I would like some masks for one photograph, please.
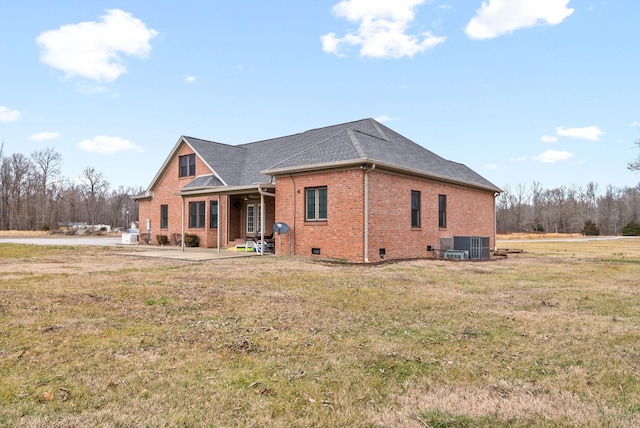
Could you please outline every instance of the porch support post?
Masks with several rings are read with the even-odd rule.
[[[259,184],[256,188],[261,196],[260,214],[261,218],[260,231],[260,238],[262,246],[262,250],[259,254],[264,255],[264,251],[266,246],[264,240],[265,223],[266,211],[264,203],[264,197],[267,196],[274,197],[275,199],[275,194],[269,193],[263,190]]]

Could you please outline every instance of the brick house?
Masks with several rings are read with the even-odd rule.
[[[201,247],[224,248],[252,237],[258,239],[272,234],[274,222],[282,222],[289,226],[290,232],[275,237],[275,252],[281,254],[291,254],[365,262],[387,259],[431,257],[428,247],[438,248],[440,238],[457,235],[490,237],[491,246],[495,246],[495,198],[500,189],[464,165],[445,160],[371,118],[310,130],[298,134],[234,146],[183,136],[177,142],[144,194],[138,196],[141,234],[149,233],[146,227],[148,219],[151,224],[151,242],[155,244],[157,235],[165,235],[178,244],[186,233],[199,235]]]

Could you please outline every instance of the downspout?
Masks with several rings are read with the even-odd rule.
[[[293,230],[292,228],[293,239],[289,236],[289,255],[291,255],[291,241],[294,241],[293,251],[293,255],[295,255],[296,249],[295,243],[296,235],[296,202],[297,204],[296,197],[296,192],[297,192],[295,179],[291,172],[289,175],[293,183]]]
[[[369,203],[368,174],[374,170],[377,164],[371,164],[371,166],[368,170],[366,164],[362,166],[366,169],[364,176],[364,262],[367,263],[369,262],[368,252],[369,240],[369,224],[368,220],[369,212]]]
[[[217,213],[216,212],[217,218],[217,253],[220,254],[220,246],[221,242],[220,231],[220,207],[221,201],[220,194],[218,194]]]
[[[184,253],[185,250],[185,244],[184,246],[185,240],[185,199],[183,194],[181,197],[182,202],[181,217],[181,248]]]
[[[497,215],[496,200],[497,196],[501,193],[495,191],[494,196],[494,229],[493,233],[494,237],[494,251],[498,251],[497,242]]]
[[[260,237],[262,248],[260,255],[264,255],[265,243],[264,239],[265,223],[266,211],[264,203],[264,196],[268,196],[275,197],[275,194],[267,192],[262,189],[260,185],[258,185],[257,189],[261,197],[260,214],[261,218],[260,231]]]

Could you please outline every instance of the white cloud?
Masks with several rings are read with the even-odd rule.
[[[395,118],[387,115],[382,115],[375,118],[373,119],[381,123],[387,122],[395,120]]]
[[[558,141],[558,137],[557,136],[553,136],[545,135],[541,137],[541,141],[547,143],[554,143]]]
[[[77,146],[84,151],[102,154],[112,154],[123,151],[130,151],[141,152],[143,151],[141,147],[127,140],[122,139],[118,137],[101,136],[97,136],[89,140],[84,140],[78,143]]]
[[[573,153],[565,151],[548,150],[533,158],[536,160],[543,163],[554,163],[559,161],[563,161],[573,157]]]
[[[519,157],[515,158],[510,158],[509,161],[512,162],[516,163],[523,162],[527,161],[527,157]]]
[[[184,81],[188,84],[194,83],[196,81],[196,77],[191,75],[189,75],[185,77]]]
[[[337,16],[359,25],[357,30],[348,33],[343,37],[339,37],[334,33],[329,33],[321,37],[323,51],[343,56],[343,46],[350,46],[359,47],[359,54],[364,57],[381,58],[391,58],[412,57],[416,54],[423,52],[444,42],[447,38],[435,36],[428,32],[423,32],[418,35],[407,34],[409,24],[415,19],[415,8],[422,4],[426,0],[396,0],[392,2],[387,0],[344,0],[333,7],[333,13]]]
[[[484,168],[488,170],[496,170],[498,168],[498,164],[494,164],[496,163],[492,164],[488,164],[484,165]]]
[[[60,132],[41,132],[35,134],[28,138],[31,140],[38,141],[43,141],[56,139],[60,136]]]
[[[63,25],[59,29],[46,31],[37,37],[36,41],[40,48],[40,58],[41,62],[64,72],[67,77],[78,76],[94,80],[105,81],[113,81],[128,70],[120,55],[127,55],[146,59],[151,49],[149,42],[152,38],[158,35],[157,31],[150,29],[141,21],[130,14],[118,9],[106,10],[106,15],[100,17],[100,22],[83,22],[76,24]]]
[[[482,2],[481,8],[476,11],[476,15],[470,20],[465,29],[467,36],[473,39],[491,39],[520,29],[544,24],[557,25],[573,13],[574,9],[566,7],[570,0],[490,0]]]
[[[76,90],[81,93],[87,95],[92,95],[104,93],[108,93],[109,89],[102,85],[92,85],[85,82],[80,82],[76,84]]]
[[[19,120],[21,115],[19,111],[5,106],[0,106],[0,122],[11,122]]]
[[[570,137],[579,139],[583,139],[593,141],[599,141],[601,135],[606,134],[596,126],[588,126],[590,127],[576,128],[571,128],[557,127],[557,134],[560,136]]]

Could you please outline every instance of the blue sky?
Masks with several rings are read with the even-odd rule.
[[[52,147],[63,156],[63,176],[75,178],[89,165],[102,172],[112,186],[147,186],[181,134],[234,145],[301,132],[309,129],[372,117],[445,158],[464,163],[500,187],[540,182],[544,188],[598,183],[601,191],[607,186],[636,186],[640,179],[625,167],[640,154],[633,142],[640,138],[639,35],[640,2],[601,0],[365,0],[179,1],[20,1],[0,0],[0,133],[5,155]]]

